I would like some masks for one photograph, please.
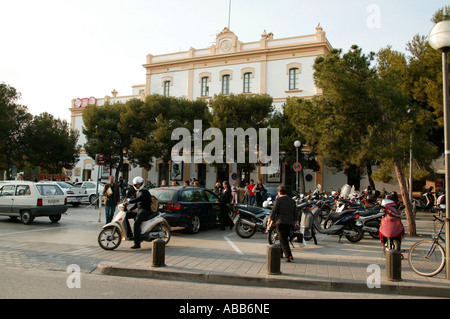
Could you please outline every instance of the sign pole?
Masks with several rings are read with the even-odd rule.
[[[102,206],[100,198],[98,191],[99,180],[100,178],[100,171],[105,162],[105,158],[103,154],[96,154],[96,156],[95,160],[98,166],[98,171],[96,183],[96,193],[98,209],[98,222],[101,222],[101,206]]]

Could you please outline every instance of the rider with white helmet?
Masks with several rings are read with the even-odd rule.
[[[145,221],[150,219],[154,217],[151,211],[151,205],[152,201],[150,193],[144,186],[144,179],[139,176],[133,179],[133,186],[137,193],[136,199],[127,200],[124,204],[125,207],[129,204],[135,204],[128,210],[127,208],[127,219],[132,218],[136,218],[134,225],[134,246],[130,247],[133,249],[137,249],[140,248],[141,238],[141,224]],[[132,211],[137,210],[134,212]]]

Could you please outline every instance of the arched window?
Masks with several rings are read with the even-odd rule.
[[[289,71],[289,90],[298,90],[299,88],[299,69],[297,68],[290,68]]]
[[[209,88],[208,83],[209,77],[202,77],[201,80],[201,95],[202,97],[210,95],[209,94]]]
[[[230,75],[228,74],[226,74],[222,76],[222,94],[226,95],[230,94]]]
[[[243,78],[243,93],[251,93],[252,89],[251,84],[252,73],[250,72],[246,72],[248,73],[244,73]]]
[[[163,92],[164,96],[168,97],[170,93],[170,89],[171,81],[164,81],[163,86]]]

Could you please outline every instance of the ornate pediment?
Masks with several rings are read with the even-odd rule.
[[[238,37],[231,31],[226,27],[217,35],[216,40],[216,48],[218,49],[219,53],[225,53],[236,52],[236,48],[238,43]]]

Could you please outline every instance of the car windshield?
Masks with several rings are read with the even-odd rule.
[[[72,188],[73,186],[67,183],[63,182],[57,182],[58,185],[63,188]]]
[[[60,195],[64,195],[64,194],[60,188],[56,185],[46,184],[38,184],[40,185],[36,185],[36,187],[41,196],[45,196]]]
[[[151,189],[150,191],[151,195],[155,196],[159,201],[166,202],[173,201],[178,190],[174,189],[167,189],[163,188],[161,189],[156,188],[157,189]]]

